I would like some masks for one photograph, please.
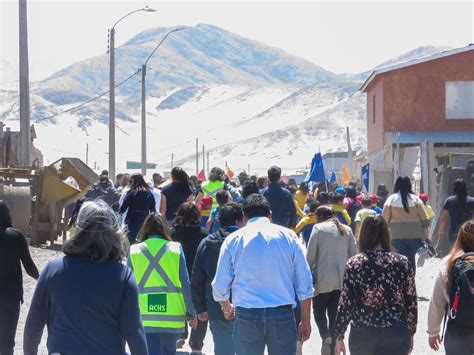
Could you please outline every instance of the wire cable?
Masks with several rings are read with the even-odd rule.
[[[65,113],[68,113],[76,110],[98,99],[102,97],[110,92],[110,89],[101,94],[86,101],[78,105],[50,116],[45,117],[34,120],[34,122],[38,122],[50,119],[56,117]],[[141,68],[115,86],[115,88],[118,88],[136,75],[141,72]]]

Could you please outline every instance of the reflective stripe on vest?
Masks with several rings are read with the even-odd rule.
[[[140,313],[142,318],[143,324],[146,328],[167,328],[182,329],[185,325],[186,306],[185,306],[179,274],[181,254],[181,250],[178,243],[170,242],[161,238],[150,238],[142,243],[133,245],[130,250],[130,258],[135,276],[138,284]]]
[[[140,293],[154,293],[158,292],[181,293],[183,288],[179,287],[175,287],[173,283],[168,276],[163,268],[158,264],[164,255],[168,250],[165,244],[154,257],[152,255],[145,244],[140,244],[139,248],[143,255],[149,262],[148,266],[138,284],[138,288]],[[156,271],[162,279],[167,286],[151,286],[147,287],[145,286],[150,276],[153,271]]]
[[[204,196],[209,196],[213,198],[213,201],[212,208],[216,208],[219,206],[217,202],[216,197],[217,192],[222,191],[224,188],[224,182],[220,181],[209,181],[202,184],[201,188],[203,192]]]

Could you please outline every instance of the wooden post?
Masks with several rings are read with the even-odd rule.
[[[400,175],[401,177],[401,158],[400,153],[401,155],[400,144],[400,132],[398,132],[397,135],[397,141],[396,152],[397,156],[396,163],[396,177],[394,178],[398,178]]]
[[[202,155],[203,163],[202,168],[204,172],[204,170],[206,165],[205,164],[205,145],[203,145],[202,148]]]
[[[89,157],[89,146],[87,142],[86,144],[86,165],[88,165]]]
[[[199,141],[197,137],[196,139],[196,154],[195,158],[196,162],[196,177],[199,173]]]

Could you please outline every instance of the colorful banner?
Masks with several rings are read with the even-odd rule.
[[[229,179],[232,179],[234,177],[234,173],[226,164],[225,169],[226,175],[227,175]]]
[[[305,179],[306,182],[326,182],[326,176],[323,164],[321,153],[318,153],[314,155],[311,166],[311,169]]]
[[[206,181],[207,179],[206,180],[206,175],[204,171],[205,170],[202,170],[198,173],[197,178],[202,181]]]
[[[342,167],[342,180],[344,185],[348,185],[351,181],[350,174],[348,169],[346,165],[343,162]]]
[[[367,165],[362,166],[361,171],[361,178],[364,186],[367,192],[369,191],[369,164],[365,164]]]

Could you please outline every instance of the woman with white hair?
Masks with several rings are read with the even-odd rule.
[[[74,228],[74,234],[64,245],[64,257],[50,261],[41,274],[33,297],[25,326],[24,339],[24,354],[37,354],[45,324],[48,329],[47,349],[49,353],[55,353],[72,355],[85,354],[125,354],[125,343],[127,341],[131,354],[148,354],[144,330],[140,317],[138,302],[138,289],[132,271],[120,261],[124,259],[123,242],[123,232],[120,226],[120,219],[109,206],[102,202],[85,202],[79,212]]]

